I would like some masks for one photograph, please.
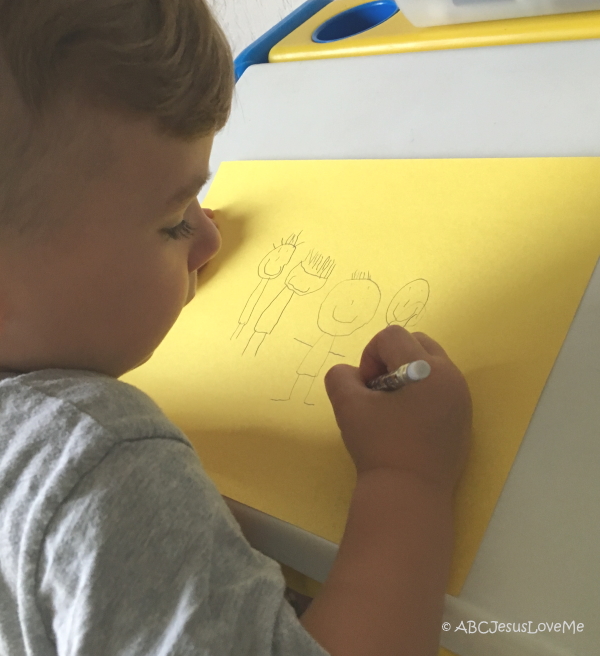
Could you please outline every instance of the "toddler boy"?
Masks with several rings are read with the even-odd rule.
[[[226,39],[203,0],[0,0],[0,527],[0,653],[15,656],[91,656],[168,654],[352,656],[436,654],[452,545],[452,493],[464,463],[470,426],[470,396],[462,375],[432,338],[396,327],[380,332],[366,347],[359,368],[339,364],[326,375],[326,385],[343,439],[357,468],[357,482],[340,551],[322,591],[299,620],[284,597],[285,582],[277,563],[251,548],[185,436],[145,393],[117,379],[149,359],[196,291],[196,272],[217,252],[221,239],[210,210],[202,211],[196,197],[206,180],[213,137],[228,121],[234,85],[232,53]],[[428,380],[396,393],[372,392],[365,381],[415,358],[429,361],[433,370]]]

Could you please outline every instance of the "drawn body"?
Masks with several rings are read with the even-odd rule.
[[[403,286],[393,297],[387,309],[386,318],[388,325],[400,325],[404,327],[414,326],[421,317],[424,311],[429,298],[430,288],[427,280],[420,278],[412,281]]]
[[[250,348],[256,354],[267,335],[271,333],[279,321],[283,313],[295,294],[301,296],[316,292],[324,286],[335,267],[335,262],[329,257],[325,257],[311,250],[304,260],[294,267],[289,273],[285,282],[285,286],[261,314],[255,326],[254,331],[243,352]]]
[[[315,378],[319,373],[327,358],[332,349],[335,339],[334,335],[323,333],[309,351],[300,364],[296,372],[300,376],[304,375]]]
[[[238,320],[238,325],[231,338],[237,338],[241,333],[249,321],[254,310],[259,302],[269,283],[280,275],[285,267],[290,261],[298,245],[297,241],[301,233],[297,235],[291,234],[284,243],[283,238],[279,246],[273,248],[260,262],[258,268],[258,274],[261,279],[257,286],[253,291],[247,301]]]
[[[315,405],[307,401],[314,382],[319,374],[329,354],[341,355],[333,352],[334,341],[341,336],[348,336],[372,320],[380,303],[381,293],[377,284],[370,279],[367,274],[356,272],[350,280],[344,280],[331,289],[321,305],[317,321],[318,326],[322,334],[314,345],[309,350],[296,371],[297,377],[286,399],[271,399],[278,401],[290,400],[296,389],[302,389],[305,405]]]

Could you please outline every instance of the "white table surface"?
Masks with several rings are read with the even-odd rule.
[[[237,85],[230,122],[215,138],[210,165],[214,173],[222,161],[234,160],[579,156],[600,156],[600,40],[492,47],[255,65],[246,70]],[[594,274],[537,407],[471,571],[458,599],[447,596],[445,618],[453,627],[441,635],[442,644],[462,656],[600,655],[600,342],[600,265]],[[253,547],[317,580],[325,580],[338,546],[235,501],[227,500]],[[564,622],[584,623],[583,632],[520,634],[467,634],[454,630],[461,620],[525,623]]]

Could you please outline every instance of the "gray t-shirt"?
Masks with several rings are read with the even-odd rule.
[[[99,373],[78,370],[48,369],[24,374],[0,374],[0,653],[12,656],[226,656],[261,655],[328,656],[301,624],[284,596],[285,582],[279,565],[250,546],[214,484],[206,474],[188,439],[146,394],[131,385]]]

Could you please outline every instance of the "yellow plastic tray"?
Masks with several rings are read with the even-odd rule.
[[[420,28],[413,26],[400,11],[378,26],[359,34],[326,44],[314,43],[311,38],[314,30],[331,17],[349,8],[362,4],[367,0],[334,0],[273,47],[269,54],[269,62],[281,62],[298,60],[358,56],[418,51],[555,41],[600,38],[600,11],[594,11],[535,17]]]

